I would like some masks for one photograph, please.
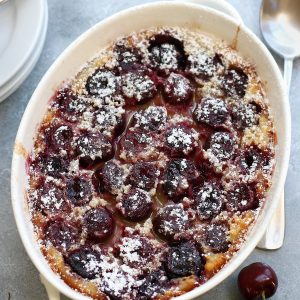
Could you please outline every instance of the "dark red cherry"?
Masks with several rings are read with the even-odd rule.
[[[120,142],[120,148],[121,150],[120,157],[126,161],[135,162],[141,160],[141,158],[144,160],[157,155],[157,151],[155,151],[155,147],[156,141],[153,134],[150,132],[143,131],[139,129],[135,128],[130,128]]]
[[[257,199],[253,190],[250,186],[246,184],[241,182],[242,183],[238,183],[234,184],[227,194],[227,199],[226,208],[230,211],[244,211],[257,208],[259,204]]]
[[[114,95],[118,91],[119,87],[119,82],[117,77],[114,73],[113,71],[106,69],[97,69],[92,75],[88,77],[86,85],[86,89],[89,94],[93,96],[96,96],[101,98],[110,97]]]
[[[188,155],[192,153],[197,145],[196,138],[196,132],[191,128],[190,127],[183,124],[179,124],[170,128],[166,131],[165,138],[165,147],[167,152],[173,157],[187,156]]]
[[[241,155],[240,156],[237,160],[240,167],[242,173],[250,176],[254,175],[257,170],[262,169],[262,170],[270,168],[270,161],[273,155],[268,149],[266,150],[262,150],[256,147],[256,146],[252,146],[248,148],[245,148],[247,149],[241,151]]]
[[[244,129],[258,124],[259,120],[259,114],[261,111],[261,107],[257,104],[253,102],[254,103],[250,103],[244,104],[245,103],[240,103],[237,105],[233,106],[232,113],[232,121],[235,127],[240,130],[244,130]]]
[[[122,41],[116,45],[114,49],[119,66],[123,71],[130,71],[136,69],[137,69],[141,62],[142,57],[137,48],[130,47],[123,42],[122,44]]]
[[[150,241],[146,237],[134,236],[132,237],[122,237],[119,247],[118,245],[119,250],[119,254],[123,262],[127,265],[134,268],[139,268],[143,267],[148,263],[152,261],[154,256],[154,247]]]
[[[74,122],[78,121],[78,120],[83,114],[83,113],[87,111],[89,106],[91,105],[90,100],[90,99],[82,97],[82,96],[75,95],[70,89],[66,88],[67,89],[59,90],[58,92],[55,99],[59,106],[59,110],[61,117],[69,121]]]
[[[106,208],[102,207],[99,207],[91,209],[85,213],[84,218],[84,222],[87,229],[87,234],[90,239],[98,242],[102,242],[107,239],[113,234],[115,226],[115,222],[112,215]]]
[[[123,185],[124,181],[124,172],[123,168],[119,165],[117,161],[109,161],[104,164],[103,170],[102,168],[101,180],[102,186],[99,188],[112,194],[117,194],[120,189]]]
[[[233,67],[229,69],[228,69],[224,76],[222,80],[222,87],[227,96],[238,96],[239,98],[243,98],[245,94],[248,84],[248,75],[244,73],[242,69]]]
[[[70,266],[72,270],[73,271],[79,275],[84,278],[91,279],[93,279],[97,277],[97,275],[100,275],[101,269],[101,265],[102,259],[101,254],[97,251],[91,249],[85,248],[74,251],[70,254],[65,260]]]
[[[65,102],[66,103],[70,101],[68,100],[74,96],[75,96],[71,89],[69,87],[65,87],[58,90],[55,94],[52,99],[53,102],[52,103],[53,105],[57,105],[57,103],[59,107],[64,106]]]
[[[185,242],[178,245],[171,247],[168,253],[166,264],[166,268],[168,275],[172,278],[188,276],[193,274],[198,275],[201,271],[203,267],[202,263],[201,254],[196,247],[192,242]]]
[[[53,182],[45,182],[41,182],[41,187],[37,189],[35,193],[32,196],[32,200],[34,203],[35,207],[41,210],[46,214],[55,214],[64,212],[68,212],[71,210],[71,206],[69,202],[65,198],[64,192],[62,187]]]
[[[76,206],[81,206],[87,204],[92,198],[92,188],[90,183],[87,178],[79,177],[73,177],[75,178],[71,178],[67,179],[66,184],[66,196],[69,201]]]
[[[203,52],[200,52],[196,54],[198,55],[190,55],[188,58],[188,72],[198,77],[205,79],[207,79],[213,76],[217,71],[220,66],[222,66],[222,62],[220,57],[217,53],[215,56],[209,56]]]
[[[218,253],[219,252],[225,252],[228,250],[229,246],[228,236],[229,234],[227,225],[222,223],[218,224],[219,223],[212,223],[207,227],[206,232],[206,241],[207,245],[211,248],[212,252]]]
[[[160,270],[156,270],[158,271],[154,271],[147,276],[146,275],[145,280],[142,285],[139,286],[138,291],[138,299],[144,300],[148,300],[152,299],[158,295],[163,294],[165,290],[169,289],[170,284],[166,275],[164,271]]]
[[[215,183],[212,183],[206,182],[199,190],[196,196],[195,201],[196,210],[200,218],[201,219],[205,220],[213,218],[221,212],[223,205],[225,201],[225,197],[223,192],[220,186]]]
[[[268,265],[260,262],[256,262],[247,266],[240,271],[238,278],[238,286],[241,293],[245,299],[250,300],[256,300],[269,298],[273,296],[276,292],[278,285],[278,279],[276,274],[274,270]]]
[[[184,69],[186,64],[186,58],[184,50],[183,43],[179,40],[175,38],[168,34],[158,34],[149,41],[150,45],[149,50],[151,63],[153,67],[157,69],[163,73],[167,73],[171,70]]]
[[[154,230],[156,234],[157,234],[165,240],[172,241],[176,239],[175,235],[187,229],[188,229],[189,221],[188,215],[186,211],[184,211],[182,204],[168,204],[168,205],[160,209],[154,217],[152,221]]]
[[[163,94],[166,101],[172,104],[185,104],[191,101],[193,96],[194,90],[194,89],[191,83],[187,78],[180,74],[175,73],[171,73],[165,81],[164,80],[163,87]]]
[[[158,177],[158,171],[156,167],[153,163],[147,162],[138,162],[132,166],[132,168],[127,178],[128,182],[128,183],[137,188],[140,188],[147,191],[151,190],[155,186],[155,182]]]
[[[108,136],[112,136],[113,137],[122,133],[123,130],[125,125],[125,110],[121,107],[116,107],[108,105],[105,105],[101,107],[94,113],[94,125],[96,129],[105,134]]]
[[[81,233],[81,225],[72,223],[60,218],[49,221],[44,230],[46,242],[47,241],[51,242],[54,247],[61,251],[67,251],[79,241]]]
[[[145,191],[141,189],[135,188],[131,188],[128,193],[124,194],[117,205],[118,210],[119,210],[121,215],[126,219],[130,221],[140,221],[145,219],[149,217],[152,211],[153,203],[151,198],[149,194]]]
[[[76,151],[80,158],[80,167],[87,168],[91,166],[95,163],[100,160],[100,161],[107,160],[111,158],[113,154],[113,147],[111,141],[105,136],[101,132],[97,132],[86,131],[81,133],[79,137],[77,137],[75,141]]]
[[[116,260],[113,260],[111,264],[109,265],[110,269],[106,268],[105,273],[101,273],[105,276],[101,276],[100,285],[101,291],[105,293],[105,297],[112,300],[135,299],[135,297],[133,289],[138,281],[137,275],[133,274],[132,270],[125,266],[124,265],[120,266]]]
[[[155,83],[148,75],[140,74],[136,72],[129,72],[122,76],[122,92],[126,99],[126,103],[129,105],[140,104],[144,103],[153,98],[157,92]]]
[[[46,144],[49,149],[57,151],[64,150],[69,150],[72,140],[73,136],[73,132],[70,126],[66,125],[57,125],[46,130],[45,134]]]
[[[65,157],[56,156],[52,155],[44,155],[40,157],[40,163],[43,171],[47,174],[54,177],[59,177],[64,174],[68,171],[69,162],[68,157],[64,158]]]
[[[216,98],[206,98],[202,99],[201,103],[197,105],[193,113],[193,116],[196,122],[205,124],[214,127],[219,127],[223,125],[228,119],[229,117],[229,113],[227,107],[227,106],[223,100]]]
[[[167,111],[165,107],[157,106],[149,106],[147,109],[139,111],[135,113],[134,114],[132,118],[132,126],[147,131],[159,131],[165,128],[166,123],[167,119]]]
[[[219,161],[226,161],[230,159],[233,156],[235,148],[235,140],[232,134],[227,132],[214,132],[216,133],[212,134],[209,140],[209,149],[206,151],[209,152]]]
[[[198,178],[199,174],[193,162],[189,160],[185,159],[174,159],[169,162],[166,169],[164,177],[164,190],[166,194],[170,199],[175,200],[180,197],[187,195],[189,189],[189,185]]]

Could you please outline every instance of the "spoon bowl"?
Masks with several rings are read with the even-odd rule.
[[[286,58],[291,59],[300,56],[300,0],[264,0],[261,7],[260,18],[260,24],[262,33],[264,38],[270,47],[278,54]]]

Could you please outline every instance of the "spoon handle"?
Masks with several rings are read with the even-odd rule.
[[[287,58],[285,58],[284,61],[284,75],[283,75],[286,86],[287,94],[289,94],[290,87],[292,75],[293,63],[293,59]]]
[[[45,287],[48,297],[49,300],[60,300],[60,294],[58,290],[50,284],[42,274],[40,274],[40,279],[43,284]]]
[[[283,245],[285,229],[285,222],[284,197],[284,193],[282,193],[280,200],[276,209],[274,212],[270,222],[264,235],[260,242],[258,243],[257,247],[261,249],[268,250],[274,250],[279,249]]]

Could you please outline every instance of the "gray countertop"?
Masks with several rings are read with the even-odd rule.
[[[28,300],[47,299],[45,291],[39,280],[38,273],[25,252],[17,231],[11,207],[10,190],[10,169],[13,143],[24,110],[34,90],[41,78],[60,53],[76,38],[91,26],[106,17],[124,8],[150,1],[138,0],[79,0],[75,1],[69,0],[49,0],[49,23],[46,41],[42,54],[35,68],[27,79],[16,92],[0,105],[0,200],[1,204],[0,215],[0,300],[6,300],[11,295],[10,300]],[[277,272],[279,279],[279,289],[273,299],[300,299],[299,281],[300,277],[300,236],[299,232],[300,192],[299,184],[300,180],[300,117],[299,85],[300,81],[300,60],[295,62],[290,99],[292,115],[292,150],[288,176],[286,184],[286,239],[283,247],[277,251],[267,251],[255,250],[243,265],[256,261],[261,261],[270,264]],[[260,0],[250,0],[246,1],[234,0],[229,0],[238,10],[242,16],[245,23],[260,37],[258,22]],[[241,299],[236,285],[237,271],[216,288],[205,295],[200,299]],[[276,56],[278,63],[282,68],[282,60]]]

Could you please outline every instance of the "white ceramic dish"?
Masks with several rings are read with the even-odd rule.
[[[266,83],[265,87],[270,103],[278,136],[278,146],[276,150],[277,162],[273,179],[273,184],[269,192],[265,208],[259,217],[244,246],[230,262],[217,274],[205,284],[179,297],[178,300],[193,299],[213,288],[227,277],[242,263],[255,247],[261,238],[277,205],[287,172],[290,148],[290,132],[291,128],[289,104],[281,74],[273,58],[261,41],[242,24],[238,24],[233,19],[211,9],[188,3],[172,2],[157,2],[132,8],[121,12],[99,23],[82,35],[68,47],[50,68],[39,84],[30,101],[23,116],[16,138],[16,144],[13,156],[11,186],[12,184],[12,202],[17,226],[22,240],[28,254],[40,273],[55,287],[61,292],[72,299],[80,300],[89,299],[66,285],[49,267],[36,242],[25,201],[26,169],[25,155],[32,149],[34,136],[38,125],[41,121],[47,108],[48,100],[62,81],[74,75],[84,63],[90,59],[96,52],[118,37],[142,29],[160,25],[200,27],[204,31],[223,39],[229,43],[235,39],[238,51],[256,65],[258,73]]]
[[[0,78],[0,102],[9,96],[12,92],[16,90],[19,86],[27,77],[37,61],[40,55],[45,39],[48,21],[48,9],[46,0],[30,0],[26,1],[14,0],[10,0],[0,6],[0,63],[1,67]]]

